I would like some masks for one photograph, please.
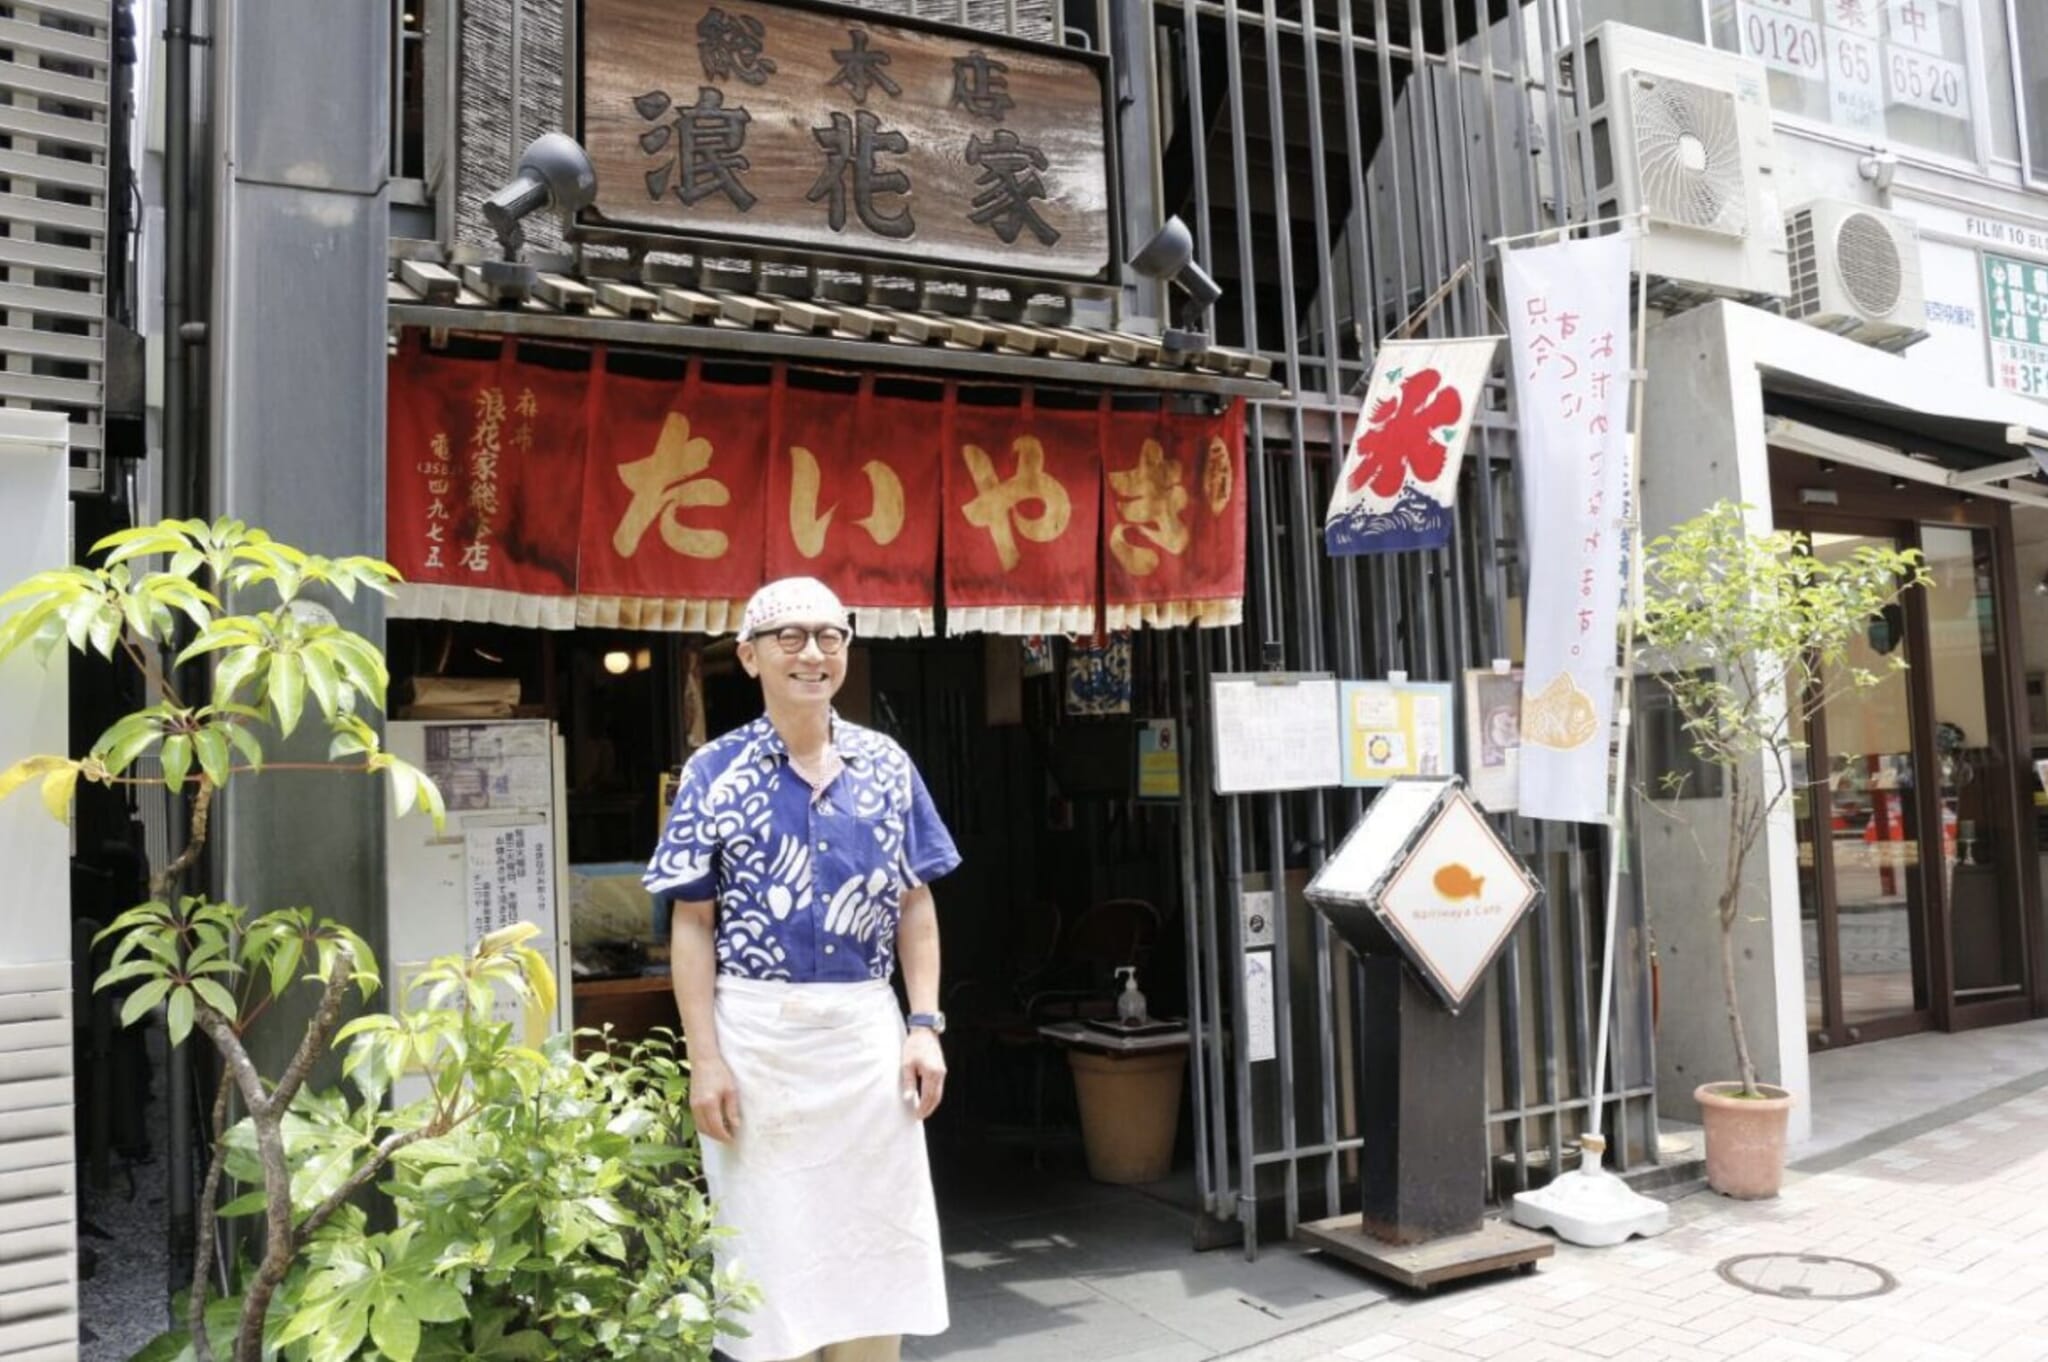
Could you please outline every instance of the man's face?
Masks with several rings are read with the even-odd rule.
[[[745,670],[760,680],[765,700],[772,706],[795,708],[828,705],[845,680],[849,639],[843,625],[830,620],[816,619],[786,622],[739,643],[736,652]],[[820,630],[838,630],[841,643],[836,651],[828,652],[820,639]],[[787,646],[791,641],[800,643],[794,651]]]

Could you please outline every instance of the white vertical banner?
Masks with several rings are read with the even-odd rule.
[[[1503,264],[1523,487],[1525,548],[1530,566],[1525,618],[1525,673],[1519,780],[1523,817],[1602,823],[1609,815],[1609,756],[1615,692],[1618,612],[1625,585],[1625,526],[1633,487],[1628,419],[1632,357],[1630,273],[1633,238],[1620,234],[1507,251]]]

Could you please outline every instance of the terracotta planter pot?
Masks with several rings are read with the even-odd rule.
[[[1767,1199],[1779,1195],[1785,1163],[1788,1114],[1796,1099],[1787,1090],[1761,1083],[1762,1098],[1743,1098],[1740,1083],[1714,1083],[1699,1086],[1693,1094],[1701,1109],[1705,1138],[1705,1159],[1708,1184],[1714,1191],[1738,1199]]]

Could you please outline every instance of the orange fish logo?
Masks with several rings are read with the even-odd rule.
[[[1469,868],[1461,863],[1452,862],[1444,865],[1434,874],[1433,883],[1438,893],[1450,900],[1479,897],[1483,888],[1483,877],[1475,876]]]

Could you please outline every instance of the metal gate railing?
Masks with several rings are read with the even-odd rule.
[[[1247,1256],[1256,1253],[1262,1205],[1288,1235],[1300,1221],[1350,1210],[1359,1142],[1350,1080],[1358,980],[1351,958],[1294,894],[1364,809],[1364,791],[1209,798],[1209,680],[1215,673],[1286,669],[1450,681],[1511,652],[1521,603],[1513,424],[1499,376],[1475,427],[1451,548],[1379,558],[1332,560],[1318,549],[1320,514],[1377,341],[1469,263],[1421,333],[1470,336],[1505,330],[1487,301],[1496,294],[1487,241],[1551,226],[1586,199],[1568,179],[1559,54],[1578,39],[1577,0],[1554,0],[1491,22],[1470,0],[1151,0],[1160,207],[1190,222],[1200,261],[1227,289],[1215,321],[1218,341],[1270,355],[1290,395],[1251,408],[1248,617],[1244,628],[1157,640],[1177,685],[1187,771],[1181,817],[1198,1186],[1209,1218],[1240,1222]],[[1501,1195],[1562,1166],[1589,1107],[1603,870],[1599,829],[1511,820],[1511,834],[1550,892],[1504,953],[1489,987],[1491,1187]],[[1624,1167],[1656,1158],[1648,947],[1638,894],[1625,894],[1607,1113],[1612,1147]],[[1247,1055],[1243,915],[1246,892],[1273,893],[1275,1059],[1255,1063]]]

